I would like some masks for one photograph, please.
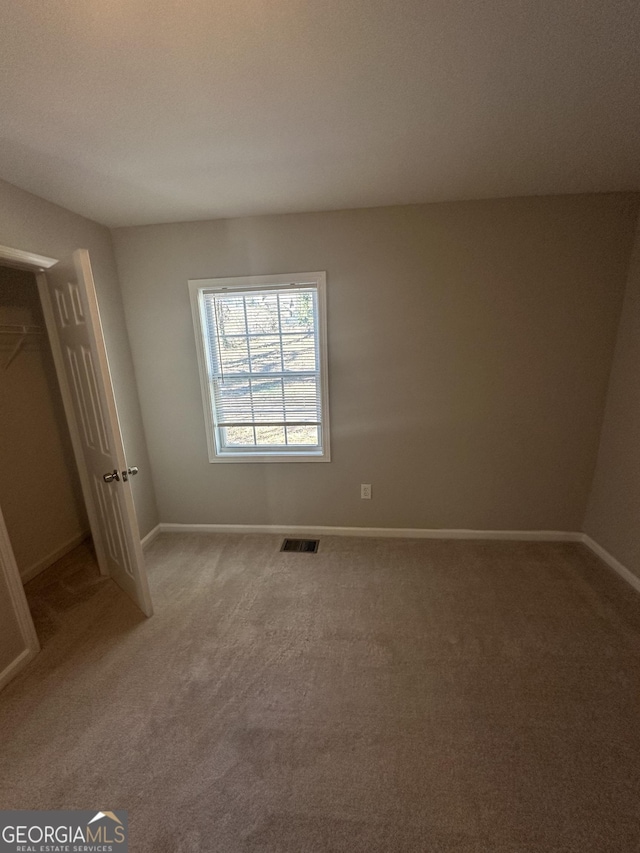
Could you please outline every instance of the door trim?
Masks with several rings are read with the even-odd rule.
[[[22,637],[26,648],[0,673],[0,689],[34,658],[40,650],[40,646],[24,590],[23,584],[15,558],[2,512],[0,507],[0,569],[8,588],[10,600],[13,607]]]
[[[58,262],[58,259],[51,258],[37,254],[0,245],[0,261],[3,265],[10,266],[37,272],[50,268]]]

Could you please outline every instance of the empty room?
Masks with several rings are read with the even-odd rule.
[[[0,851],[150,853],[633,853],[640,844],[640,5],[622,0],[368,0],[264,0],[45,4],[24,0],[0,12]]]

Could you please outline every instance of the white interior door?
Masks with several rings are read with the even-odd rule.
[[[88,251],[77,249],[69,259],[59,261],[39,279],[43,306],[49,329],[53,326],[52,347],[61,384],[99,565],[102,573],[110,575],[149,617],[153,611],[129,478],[137,471],[134,460],[126,461]]]

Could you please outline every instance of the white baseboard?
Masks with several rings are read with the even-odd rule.
[[[196,524],[160,523],[156,529],[159,532],[190,533],[287,534],[299,536],[342,536],[388,538],[412,538],[490,540],[550,541],[582,541],[583,534],[574,532],[537,530],[483,530],[459,529],[390,528],[282,525]]]
[[[582,533],[580,540],[594,553],[637,591],[640,592],[640,578],[632,572],[612,555],[585,533]]]
[[[161,531],[161,525],[159,524],[148,533],[141,539],[141,545],[143,549],[150,545],[153,541],[159,534]]]
[[[26,667],[37,654],[39,649],[27,648],[17,656],[0,674],[0,690],[14,678],[15,678],[20,671]]]
[[[23,583],[27,583],[43,571],[80,544],[90,535],[88,531],[80,533],[68,540],[46,556],[30,566],[20,571],[20,575]]]

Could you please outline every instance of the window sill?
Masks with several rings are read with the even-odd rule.
[[[242,453],[244,454],[218,454],[209,458],[210,463],[252,463],[256,462],[265,463],[296,463],[303,462],[308,463],[327,462],[331,461],[330,454],[326,452],[324,453],[304,453],[274,454]]]

